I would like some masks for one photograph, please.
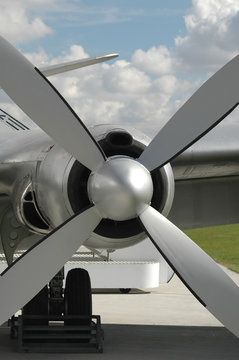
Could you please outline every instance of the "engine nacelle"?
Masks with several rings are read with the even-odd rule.
[[[90,175],[90,171],[77,161],[69,154],[56,144],[43,154],[43,159],[39,162],[31,183],[24,185],[26,189],[24,195],[21,199],[19,208],[24,222],[24,213],[22,204],[27,198],[32,199],[37,213],[43,221],[42,224],[47,224],[41,232],[41,227],[33,226],[31,229],[29,218],[27,226],[33,231],[41,233],[47,233],[64,222],[70,217],[83,209],[90,204],[87,188],[88,179]],[[93,126],[90,130],[103,149],[107,157],[118,155],[131,156],[129,157],[138,158],[146,146],[150,143],[151,139],[135,129],[128,127],[123,129],[118,126],[107,125]],[[137,219],[136,218],[123,221],[118,221],[107,219],[103,219],[97,227],[92,235],[86,240],[85,245],[89,247],[101,249],[116,249],[134,245],[146,237]],[[160,169],[153,172],[152,177],[154,189],[151,205],[164,215],[167,216],[171,208],[174,195],[174,179],[172,170],[169,163]],[[30,192],[31,196],[26,194]]]
[[[68,190],[69,175],[76,160],[72,156],[59,146],[56,143],[46,154],[44,158],[36,169],[35,179],[33,182],[34,191],[39,209],[44,218],[53,229],[61,224],[74,214],[74,212],[69,201]]]

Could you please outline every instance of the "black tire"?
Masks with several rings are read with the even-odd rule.
[[[12,326],[10,329],[10,338],[12,339],[16,339],[18,336],[18,327],[16,326]]]
[[[48,314],[49,309],[48,300],[48,289],[47,284],[36,296],[23,307],[22,312],[23,315],[38,315],[47,316]],[[37,319],[33,320],[31,319],[27,319],[25,320],[24,321],[24,325],[44,325],[42,326],[48,325],[48,320],[46,319]]]
[[[81,315],[92,316],[92,299],[90,278],[88,272],[83,269],[77,268],[69,271],[66,278],[65,290],[64,294],[65,308],[65,315]],[[68,320],[65,320],[65,325],[90,325],[91,321],[90,319],[72,319]]]
[[[122,294],[128,294],[131,290],[131,288],[121,288],[119,289]]]

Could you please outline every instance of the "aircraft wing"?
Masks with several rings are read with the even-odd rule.
[[[100,63],[111,60],[119,56],[118,54],[109,54],[105,55],[93,57],[92,57],[64,63],[43,67],[38,69],[47,77],[61,73],[69,71],[88,66]]]
[[[223,124],[220,125],[172,161],[172,165],[175,179],[175,195],[173,205],[169,215],[169,219],[183,229],[229,224],[239,222],[239,147],[238,138],[239,124],[227,124],[226,118]]]

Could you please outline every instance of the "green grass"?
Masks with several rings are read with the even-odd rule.
[[[229,269],[239,273],[239,224],[231,224],[233,225],[220,226],[189,230],[186,230],[185,233],[195,242],[210,256],[217,262],[225,266]]]

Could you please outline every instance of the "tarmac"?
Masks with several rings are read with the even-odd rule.
[[[68,360],[74,359],[95,360],[98,356],[100,360],[109,359],[114,360],[127,359],[140,359],[187,360],[207,359],[214,360],[235,360],[239,358],[239,339],[232,334],[199,303],[175,275],[169,284],[163,284],[153,289],[134,289],[128,294],[121,294],[118,289],[113,290],[101,289],[93,292],[93,313],[101,315],[101,320],[105,336],[103,354],[70,354],[58,353],[54,354],[26,353],[17,353],[17,340],[11,340],[9,336],[9,328],[2,326],[0,330],[0,355],[2,359],[27,360],[53,359]],[[223,268],[224,269],[239,286],[239,275]]]

